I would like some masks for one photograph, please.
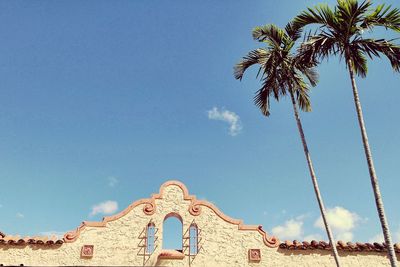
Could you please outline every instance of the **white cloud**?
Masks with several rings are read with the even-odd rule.
[[[16,217],[20,219],[24,218],[24,215],[22,213],[18,212],[16,213]]]
[[[91,210],[90,216],[93,216],[97,214],[111,214],[117,211],[118,207],[118,203],[115,201],[109,201],[111,200],[94,205],[92,208],[92,212]]]
[[[353,213],[346,209],[338,206],[331,209],[328,209],[326,213],[327,219],[331,227],[336,230],[343,231],[347,231],[352,229],[355,227],[355,223],[359,220],[359,216],[355,213]],[[324,230],[325,229],[321,215],[315,223],[315,226]]]
[[[304,222],[311,217],[311,213],[305,213],[288,220],[281,225],[272,228],[271,232],[279,238],[283,240],[294,240],[292,239],[308,241],[317,240],[317,241],[326,239],[325,228],[321,216],[314,222],[314,227],[320,229],[324,233],[316,233],[304,234]],[[362,218],[359,215],[344,208],[337,206],[326,211],[327,217],[336,240],[348,241],[352,241],[354,237],[353,232],[360,222],[366,221]],[[400,228],[398,232],[393,234],[394,238],[397,235],[400,240]]]
[[[384,237],[382,233],[379,233],[377,234],[368,240],[369,243],[373,243],[376,242],[380,243],[384,242]]]
[[[56,231],[52,230],[53,231],[49,231],[39,232],[38,235],[41,236],[49,236],[47,237],[56,236],[58,238],[62,238],[64,236],[65,232],[60,231]]]
[[[304,221],[305,219],[310,217],[310,213],[304,213],[306,214],[302,214],[294,218],[297,220],[300,221]],[[286,211],[285,212],[286,214]]]
[[[336,236],[336,240],[337,240],[346,241],[344,242],[352,241],[354,236],[352,232],[349,231],[347,232],[338,233]]]
[[[352,241],[353,237],[352,231],[356,226],[359,220],[360,220],[360,216],[353,212],[352,212],[342,207],[338,206],[331,209],[328,209],[326,213],[327,219],[330,226],[337,240]],[[319,228],[325,231],[325,227],[323,223],[322,217],[321,216],[315,221],[314,226]]]
[[[296,239],[301,239],[301,238],[303,234],[303,221],[299,220],[291,219],[287,221],[282,225],[279,225],[273,228],[272,228],[271,232],[279,238],[282,239],[287,239],[291,240]]]
[[[110,187],[114,187],[118,184],[119,180],[115,177],[113,176],[111,176],[107,178],[108,182],[108,184]]]
[[[235,136],[240,133],[241,129],[242,131],[242,126],[240,121],[240,117],[234,112],[227,110],[223,109],[219,110],[217,107],[213,107],[212,109],[208,111],[208,118],[212,120],[218,120],[226,122],[229,124],[229,133],[231,136]]]
[[[377,234],[371,238],[370,238],[368,242],[370,243],[379,242],[377,243],[382,243],[384,242],[384,238],[383,233],[379,233]],[[392,234],[392,240],[395,244],[396,243],[400,242],[400,227],[397,231],[393,232],[391,232]]]
[[[311,234],[306,236],[302,239],[305,241],[309,241],[310,242],[314,240],[319,241],[323,240],[322,236],[318,234]]]

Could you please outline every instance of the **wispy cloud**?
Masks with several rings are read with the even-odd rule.
[[[369,243],[373,243],[375,242],[382,243],[384,242],[384,238],[383,233],[378,233],[368,240]],[[400,242],[400,227],[397,231],[393,232],[392,233],[392,238],[394,243]]]
[[[111,214],[117,211],[118,209],[118,202],[109,200],[95,205],[92,208],[92,212],[91,210],[90,216],[93,216],[99,214]]]
[[[279,238],[282,239],[287,239],[291,240],[296,239],[301,239],[303,235],[303,221],[301,220],[295,219],[291,219],[287,221],[282,225],[279,225],[273,228],[272,228],[271,232]]]
[[[384,242],[384,237],[382,233],[379,233],[377,234],[368,240],[369,243],[373,243],[376,242],[380,243]]]
[[[241,132],[242,128],[240,118],[235,112],[224,109],[218,109],[217,107],[213,107],[212,109],[208,111],[208,118],[212,120],[216,120],[223,121],[229,124],[229,133],[231,136],[235,136],[239,134]]]
[[[119,182],[119,180],[115,177],[113,176],[111,176],[107,178],[108,184],[110,187],[115,187]]]
[[[359,215],[344,208],[339,206],[332,208],[327,210],[326,214],[328,222],[330,225],[335,236],[337,240],[349,241],[353,241],[353,231],[357,224],[361,218]],[[321,216],[315,221],[314,226],[323,230],[325,230],[324,224]]]
[[[22,213],[18,212],[17,211],[16,216],[17,218],[22,219],[24,218],[24,215]]]
[[[319,241],[323,240],[323,237],[319,234],[309,234],[311,235],[304,236],[303,239],[304,241],[308,241],[310,242],[314,240]]]
[[[59,238],[63,237],[66,232],[61,231],[57,231],[51,230],[52,231],[48,231],[40,232],[37,234],[40,236],[47,236],[51,237],[52,236],[57,236],[55,237]]]
[[[398,243],[396,242],[400,242],[400,227],[397,231],[396,233],[395,231],[394,237],[393,237],[395,242]]]

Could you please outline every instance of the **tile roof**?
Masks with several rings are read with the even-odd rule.
[[[49,237],[45,236],[25,237],[5,235],[4,233],[0,231],[0,245],[31,245],[35,244],[40,245],[60,245],[64,243],[64,238],[59,238],[55,236]],[[366,252],[386,252],[387,250],[385,243],[365,243],[355,242],[357,243],[338,241],[337,244],[337,249],[346,251],[359,252],[365,251]],[[330,244],[324,241],[318,241],[314,240],[310,242],[304,241],[300,242],[300,241],[295,240],[293,241],[286,241],[280,244],[279,247],[281,249],[294,250],[330,250],[331,248]],[[400,243],[396,243],[394,246],[395,252],[400,254]]]
[[[64,243],[64,242],[63,238],[59,238],[55,236],[48,237],[46,236],[25,237],[6,235],[8,236],[1,236],[0,234],[0,245],[30,245],[34,244],[41,245],[60,245]]]
[[[387,252],[387,247],[385,243],[378,243],[376,242],[372,244],[370,243],[365,243],[355,242],[357,243],[348,242],[346,243],[342,241],[338,241],[336,246],[338,250],[341,250],[357,252],[364,251],[383,252]],[[319,241],[314,240],[310,242],[305,241],[301,242],[296,240],[292,241],[286,241],[280,244],[279,248],[283,249],[294,250],[308,250],[306,249],[312,250],[316,249],[323,250],[331,250],[331,245],[324,241]],[[394,248],[396,253],[400,253],[400,243],[395,243]]]

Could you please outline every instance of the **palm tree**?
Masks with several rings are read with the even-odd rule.
[[[367,58],[379,57],[382,55],[386,56],[389,60],[393,69],[398,72],[400,71],[400,46],[394,44],[392,40],[366,38],[365,33],[371,32],[374,28],[379,26],[399,32],[400,30],[400,10],[396,8],[382,4],[372,9],[370,1],[364,1],[360,3],[356,0],[337,0],[337,5],[332,9],[327,5],[320,5],[313,8],[309,8],[294,19],[294,28],[302,28],[308,25],[314,24],[318,27],[315,34],[310,34],[307,40],[301,45],[300,52],[302,58],[305,62],[310,61],[315,62],[317,59],[321,60],[332,55],[337,55],[344,59],[349,72],[353,93],[354,100],[366,158],[367,160],[370,177],[380,221],[391,264],[392,267],[396,266],[396,259],[392,243],[388,224],[386,218],[382,199],[374,166],[372,155],[369,144],[355,78],[355,74],[364,78],[367,73]]]
[[[288,23],[284,30],[274,25],[270,24],[253,29],[253,38],[258,41],[266,45],[266,47],[256,49],[248,53],[234,68],[234,74],[235,78],[241,80],[246,70],[252,65],[259,64],[259,70],[258,75],[262,83],[262,87],[257,92],[254,98],[254,102],[260,109],[265,116],[270,116],[270,99],[272,95],[278,101],[283,96],[289,94],[292,102],[294,113],[308,166],[314,189],[326,230],[332,249],[337,266],[340,266],[338,253],[336,248],[336,244],[326,218],[326,213],[316,176],[307,144],[299,114],[298,107],[304,111],[311,111],[309,95],[309,85],[315,86],[317,82],[318,76],[314,68],[317,64],[311,61],[306,63],[300,62],[299,57],[291,52],[296,42],[301,35],[301,30],[294,28],[292,23]],[[309,84],[304,79],[308,80]]]

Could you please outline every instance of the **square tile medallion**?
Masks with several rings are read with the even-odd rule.
[[[261,254],[260,249],[249,249],[249,260],[254,262],[258,262],[261,261]]]
[[[90,258],[88,257],[93,257],[94,247],[94,245],[83,245],[81,251],[81,257]]]

